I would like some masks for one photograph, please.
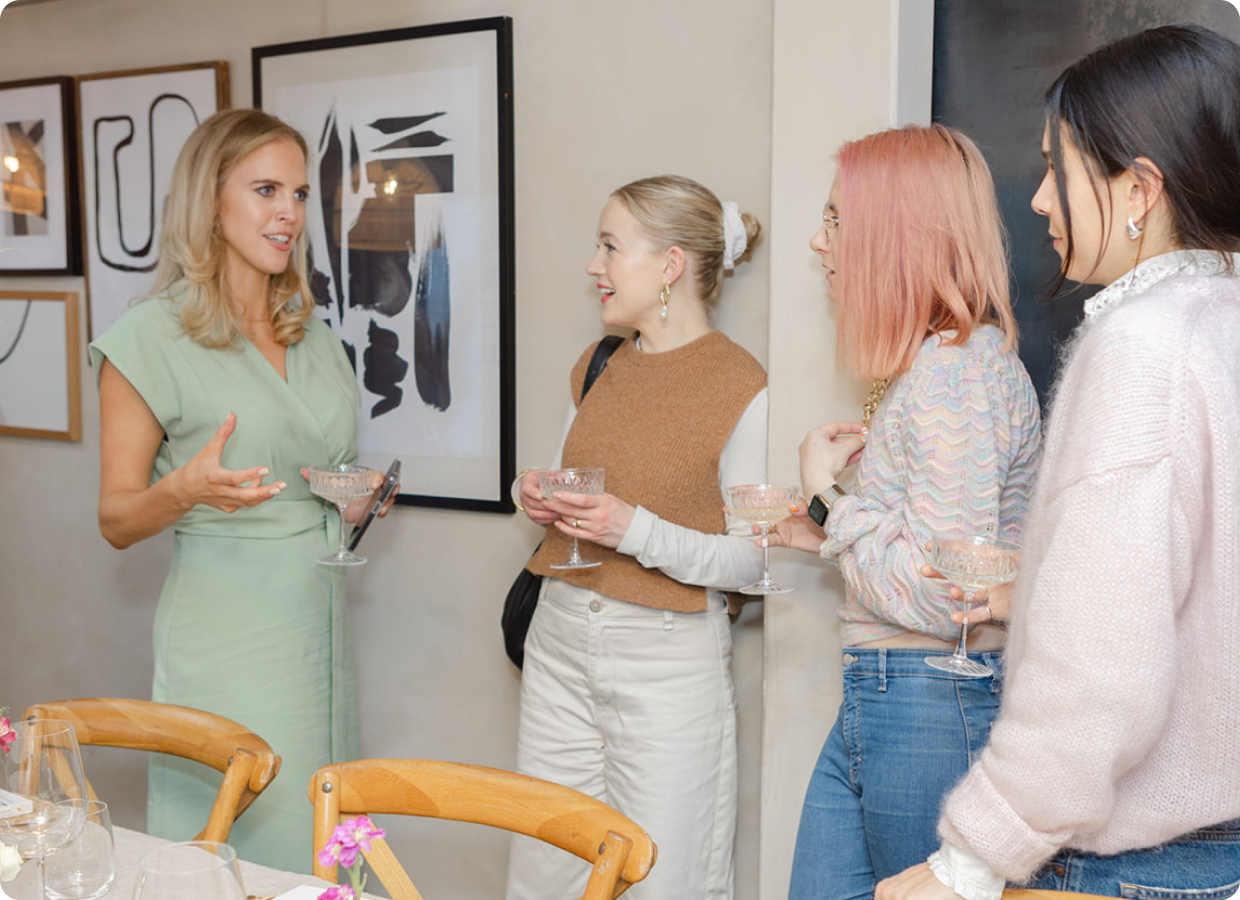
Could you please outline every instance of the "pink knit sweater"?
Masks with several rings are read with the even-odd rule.
[[[1009,880],[1023,880],[1063,846],[1104,854],[1152,846],[1203,826],[1240,817],[1240,277],[1175,276],[1103,313],[1079,332],[1054,400],[1025,536],[1021,577],[1016,584],[1003,709],[980,760],[947,799],[940,827],[942,839],[972,852]]]

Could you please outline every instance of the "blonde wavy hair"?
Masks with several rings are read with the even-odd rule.
[[[197,343],[208,348],[231,348],[244,333],[241,320],[229,301],[223,268],[227,247],[220,230],[217,212],[219,193],[230,172],[247,156],[273,141],[291,140],[308,159],[308,149],[302,134],[281,120],[258,109],[234,109],[218,112],[199,125],[183,147],[174,167],[159,245],[160,259],[151,295],[179,294],[181,321],[186,334]],[[314,312],[306,274],[306,234],[304,229],[295,241],[287,269],[271,278],[267,306],[277,342],[286,346],[299,342],[304,335],[304,322]],[[303,301],[295,308],[288,302],[299,292]]]
[[[708,311],[716,304],[721,293],[724,275],[724,232],[722,204],[714,193],[696,181],[677,175],[664,175],[634,181],[614,191],[612,196],[620,199],[645,233],[664,249],[677,246],[695,258],[698,291]],[[748,258],[762,233],[759,221],[749,213],[742,213],[742,219],[746,229],[747,245],[737,262]]]

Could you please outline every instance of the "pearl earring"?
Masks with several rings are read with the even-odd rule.
[[[661,306],[660,316],[661,320],[666,320],[668,313],[668,302],[670,298],[670,284],[665,283],[662,288],[659,298]]]

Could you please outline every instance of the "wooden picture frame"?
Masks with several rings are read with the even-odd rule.
[[[80,441],[82,436],[80,347],[77,292],[4,291],[0,292],[0,434],[67,441]]]
[[[83,233],[87,297],[88,335],[93,339],[103,334],[135,298],[145,296],[153,285],[163,208],[175,160],[188,135],[206,118],[229,105],[228,63],[219,61],[83,75],[77,78],[84,222]]]
[[[68,76],[0,83],[0,275],[76,275],[81,273],[80,223],[74,80]]]
[[[487,18],[255,48],[252,52],[255,103],[301,130],[310,148],[308,224],[311,286],[317,313],[340,335],[353,361],[363,399],[359,438],[362,462],[384,471],[395,457],[403,462],[401,504],[507,513],[515,509],[508,491],[515,469],[512,26],[509,18]]]

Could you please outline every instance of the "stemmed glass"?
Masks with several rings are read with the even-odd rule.
[[[0,752],[0,841],[15,846],[24,859],[37,859],[37,899],[45,898],[45,860],[51,852],[77,838],[85,820],[85,807],[80,803],[63,803],[67,800],[85,801],[88,796],[79,747],[72,723],[51,718],[20,721],[12,724],[15,736],[6,753]]]
[[[789,486],[762,484],[735,485],[727,488],[729,508],[732,514],[759,526],[763,539],[763,576],[760,581],[740,589],[740,593],[760,595],[788,593],[794,589],[780,585],[772,579],[769,570],[769,548],[766,539],[773,525],[788,517],[790,506],[797,498],[797,488]]]
[[[975,591],[1012,581],[1016,577],[1018,566],[1018,545],[986,535],[969,537],[936,536],[932,539],[930,563],[940,574],[964,590],[964,608],[967,613],[974,600]],[[984,677],[993,673],[988,666],[969,659],[966,650],[968,619],[966,614],[956,649],[951,656],[935,655],[926,657],[925,662],[932,667],[966,678]]]
[[[46,893],[51,900],[93,900],[107,893],[115,880],[114,849],[114,837],[107,805],[101,801],[74,799],[59,802],[83,809],[85,820],[79,836],[57,850],[48,860],[46,876]]]
[[[368,560],[346,549],[346,525],[345,518],[347,505],[351,502],[368,496],[373,493],[371,486],[372,470],[361,466],[340,464],[324,468],[310,468],[310,489],[312,493],[337,505],[340,517],[340,530],[339,545],[336,552],[318,560],[320,564],[338,566],[350,566],[363,564]]]
[[[556,492],[563,491],[586,495],[597,495],[604,492],[604,468],[569,468],[565,469],[539,470],[537,473],[541,496],[545,499],[552,499]],[[549,566],[554,569],[575,569],[595,567],[601,565],[601,561],[588,561],[580,555],[577,536],[574,535],[571,555],[567,561]]]
[[[190,841],[165,846],[149,851],[141,858],[135,883],[134,900],[247,900],[235,850],[227,844],[205,841]]]

